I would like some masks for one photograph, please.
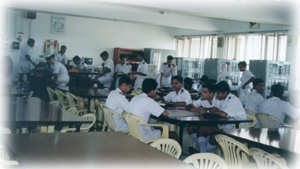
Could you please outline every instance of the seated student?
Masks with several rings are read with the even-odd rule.
[[[80,70],[86,68],[86,64],[83,62],[82,62],[80,57],[76,55],[77,56],[74,56],[72,60],[71,65],[73,69],[77,69]]]
[[[219,101],[216,99],[215,94],[215,87],[212,85],[208,84],[204,84],[202,87],[202,93],[201,98],[193,103],[193,108],[190,110],[194,112],[199,112],[200,114],[208,112],[212,112],[216,111],[218,106],[219,106]],[[216,126],[200,126],[202,127],[188,128],[188,132],[191,134],[192,140],[198,144],[199,150],[201,152],[209,152],[214,151],[216,147],[210,144],[209,141],[209,135],[215,131],[217,129]]]
[[[209,79],[208,76],[204,75],[200,78],[198,89],[198,93],[199,91],[201,94],[202,87],[207,81]]]
[[[132,99],[129,105],[129,112],[130,112],[142,118],[145,122],[149,122],[150,116],[151,114],[157,117],[161,115],[165,115],[166,116],[168,115],[168,111],[162,108],[158,103],[153,100],[153,98],[156,94],[157,82],[153,79],[148,78],[143,81],[142,85],[142,89],[143,93],[132,98]],[[141,135],[144,140],[148,140],[155,139],[161,137],[161,131],[150,127],[141,125]]]
[[[131,88],[132,86],[132,82],[129,77],[130,76],[124,75],[120,77],[119,83],[119,87],[116,89],[110,92],[106,101],[105,105],[121,115],[124,112],[129,112],[129,102],[125,96]],[[124,119],[122,118],[115,118],[115,123],[117,132],[118,131],[122,131],[126,132],[128,131],[128,127]]]
[[[46,58],[48,64],[49,64],[51,71],[52,74],[51,79],[55,83],[57,88],[62,90],[64,91],[68,91],[69,89],[68,85],[70,78],[68,72],[68,71],[64,65],[62,63],[55,61],[55,55],[52,55]]]
[[[185,106],[191,104],[192,102],[191,96],[189,92],[183,88],[183,84],[182,86],[183,80],[181,76],[175,76],[173,77],[172,78],[172,87],[174,91],[170,92],[169,94],[164,97],[164,101],[168,103],[166,104],[171,104],[179,107],[180,106]]]
[[[263,96],[264,88],[264,81],[261,79],[255,79],[253,82],[253,88],[251,92],[248,96],[248,98],[245,102],[245,108],[253,112],[259,112],[259,110],[258,109],[260,104],[265,100]]]
[[[229,117],[231,117],[237,120],[242,120],[246,119],[246,113],[239,98],[234,95],[230,93],[230,89],[228,84],[226,81],[222,81],[216,84],[216,98],[221,101],[218,108],[220,110],[218,114]]]
[[[190,94],[194,93],[198,93],[198,91],[192,88],[193,84],[193,79],[187,77],[187,78],[184,79],[184,89],[186,89]]]
[[[276,85],[272,85],[271,90],[270,97],[261,104],[258,109],[258,112],[268,113],[273,115],[280,119],[283,123],[285,119],[285,116],[288,116],[293,119],[296,119],[298,115],[297,116],[297,111],[299,111],[295,108],[289,103],[285,101],[281,100],[284,90],[283,88],[284,87],[279,84],[274,84]]]

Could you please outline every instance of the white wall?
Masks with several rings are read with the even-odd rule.
[[[30,20],[24,18],[24,12],[16,10],[8,10],[7,12],[6,19],[9,26],[6,27],[9,39],[14,40],[16,33],[20,31],[25,32],[25,41],[28,37],[29,33],[31,33],[31,37],[36,40],[35,52],[36,56],[41,55],[44,41],[48,39],[55,39],[59,41],[60,45],[65,44],[68,48],[66,53],[67,57],[71,58],[75,55],[89,57],[93,57],[97,59],[96,62],[100,62],[99,54],[103,48],[113,48],[117,47],[141,49],[146,48],[150,48],[175,49],[175,41],[166,28],[158,26],[125,22],[103,20],[83,17],[65,16],[65,32],[61,34],[53,34],[50,32],[51,14],[45,13],[37,13],[37,19],[32,20],[31,31],[29,31],[29,24]],[[13,55],[17,55],[18,52],[12,50]]]

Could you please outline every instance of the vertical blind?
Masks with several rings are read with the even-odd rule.
[[[259,33],[255,34],[245,34],[225,35],[224,38],[223,52],[224,56],[223,57],[227,59],[238,60],[244,60],[248,62],[250,60],[267,60],[286,61],[287,35],[283,33]],[[217,52],[217,36],[200,36],[198,37],[191,37],[177,38],[177,56],[181,57],[196,58],[216,58]]]

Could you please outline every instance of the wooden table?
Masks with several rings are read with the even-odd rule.
[[[23,168],[43,168],[47,167],[52,168],[60,167],[67,168],[129,168],[155,168],[165,166],[164,168],[183,168],[188,167],[180,161],[147,145],[132,137],[121,133],[95,133],[67,133],[43,134],[21,135],[11,135],[7,137],[6,144],[14,159],[18,161]]]
[[[183,138],[183,133],[184,127],[189,126],[214,126],[222,124],[233,124],[238,128],[240,123],[250,123],[253,121],[251,120],[230,120],[232,119],[224,120],[213,120],[201,119],[199,118],[199,114],[194,112],[190,112],[185,110],[168,110],[169,114],[168,117],[164,116],[160,116],[159,118],[154,116],[150,116],[153,118],[157,120],[170,123],[176,125],[180,127],[179,136],[179,141],[182,146]]]
[[[231,131],[227,131],[220,134],[224,134],[228,135],[241,142],[245,142],[247,143],[249,148],[253,147],[257,147],[263,149],[268,152],[273,153],[277,153],[283,156],[288,160],[294,160],[293,156],[294,157],[300,158],[300,130],[291,128],[279,128],[275,129],[265,128],[252,128],[250,129],[236,129]]]

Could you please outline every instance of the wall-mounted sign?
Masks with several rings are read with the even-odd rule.
[[[51,33],[64,33],[65,29],[65,17],[61,16],[51,16]]]

